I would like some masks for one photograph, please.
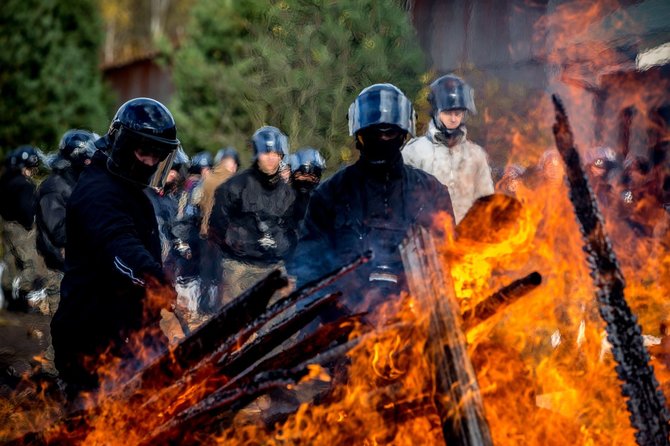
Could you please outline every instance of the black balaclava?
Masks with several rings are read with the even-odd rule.
[[[126,179],[144,186],[148,185],[152,176],[158,168],[158,164],[151,166],[145,164],[136,158],[134,151],[130,150],[121,150],[117,153],[114,153],[108,160],[107,166],[110,171]]]
[[[294,177],[292,180],[293,187],[299,192],[305,194],[310,193],[319,185],[320,181],[320,175],[312,174],[310,180],[299,180]]]
[[[378,174],[382,175],[391,171],[398,163],[402,159],[401,150],[405,142],[407,133],[398,129],[398,136],[392,139],[386,140],[380,138],[379,133],[379,129],[373,127],[359,131],[356,138],[356,146],[361,154],[361,159],[364,165],[373,175]]]

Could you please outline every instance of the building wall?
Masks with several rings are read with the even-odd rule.
[[[121,66],[105,68],[103,72],[105,80],[110,84],[116,95],[116,103],[117,107],[130,99],[137,97],[150,97],[166,104],[169,103],[174,92],[174,87],[169,70],[157,64],[152,57],[139,60],[130,62]]]

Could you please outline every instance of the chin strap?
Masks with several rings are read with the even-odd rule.
[[[452,147],[457,144],[460,140],[464,133],[460,125],[457,129],[449,130],[444,127],[437,132],[436,132],[434,136],[437,141],[449,147]]]

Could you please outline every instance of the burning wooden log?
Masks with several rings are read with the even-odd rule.
[[[626,301],[624,294],[625,282],[616,257],[606,234],[603,221],[596,201],[580,162],[580,158],[574,144],[574,140],[563,104],[557,96],[552,96],[556,114],[556,122],[553,128],[557,148],[565,163],[569,189],[569,196],[574,208],[585,243],[585,249],[590,259],[589,264],[596,289],[600,313],[606,324],[607,338],[611,345],[614,358],[617,363],[616,372],[622,383],[622,392],[627,398],[627,405],[632,425],[636,431],[635,435],[638,445],[668,445],[670,432],[669,424],[670,416],[666,407],[664,398],[649,362],[649,357],[641,335],[641,328]]]
[[[443,434],[446,444],[471,445],[491,445],[492,441],[488,425],[484,415],[483,405],[474,369],[468,355],[466,341],[462,325],[460,308],[456,299],[450,274],[441,267],[432,238],[426,230],[421,228],[413,228],[401,248],[403,262],[412,294],[431,315],[429,342],[429,350],[434,358],[436,373],[436,394],[434,399],[441,421]]]
[[[274,293],[288,284],[288,279],[278,271],[274,271],[264,279],[223,308],[219,313],[184,340],[141,370],[115,393],[106,397],[105,401],[143,401],[134,415],[146,414],[152,416],[162,409],[168,417],[181,411],[179,404],[169,407],[173,401],[181,396],[181,391],[196,383],[201,383],[201,395],[188,403],[195,404],[230,380],[235,375],[259,360],[309,322],[327,305],[333,302],[339,295],[335,293],[315,298],[311,296],[369,260],[372,254],[367,253],[352,262],[318,280],[311,282],[267,308],[267,304]],[[31,433],[18,440],[14,444],[45,444],[49,442],[69,441],[74,431],[83,441],[89,429],[89,421],[100,413],[100,407],[70,414],[42,433]],[[298,311],[282,320],[264,336],[238,350],[250,335],[273,318],[293,306],[300,307]],[[316,352],[306,349],[303,360],[309,359]],[[348,328],[343,328],[340,334],[347,332]]]
[[[511,303],[524,296],[539,286],[542,281],[542,276],[537,272],[532,272],[526,276],[513,282],[499,290],[487,298],[480,302],[472,309],[463,313],[464,327],[467,329],[491,317],[499,311],[503,306]]]
[[[216,389],[231,377],[263,356],[290,337],[298,330],[315,318],[322,309],[336,300],[339,294],[335,293],[313,299],[312,295],[368,261],[371,256],[369,252],[318,280],[309,283],[277,302],[231,337],[212,349],[211,353],[202,360],[194,364],[172,383],[153,393],[144,406],[153,405],[165,400],[167,395],[179,395],[184,388],[190,387],[196,382],[208,381],[207,389]],[[240,349],[250,337],[269,321],[292,307],[301,308],[293,315],[283,320],[264,336]]]
[[[276,270],[220,310],[215,316],[193,333],[133,377],[130,384],[135,390],[144,389],[149,390],[162,387],[181,375],[196,363],[204,358],[218,345],[236,333],[264,312],[273,294],[280,289],[288,285],[288,279]]]
[[[167,444],[179,440],[180,444],[199,444],[198,435],[208,436],[229,426],[238,411],[254,401],[258,397],[271,391],[293,385],[309,374],[313,367],[317,365],[324,366],[342,359],[346,353],[358,344],[358,338],[324,350],[308,345],[315,342],[318,346],[329,346],[351,330],[352,322],[356,317],[345,317],[338,321],[324,325],[312,335],[296,345],[292,352],[281,352],[239,375],[234,381],[211,394],[198,404],[187,408],[154,431],[141,443],[142,445]],[[301,349],[308,349],[313,353],[319,351],[309,360],[296,363],[299,358],[306,355],[297,352]]]

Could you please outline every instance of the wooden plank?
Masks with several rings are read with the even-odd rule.
[[[427,351],[433,356],[436,384],[434,400],[441,420],[444,439],[447,445],[486,446],[493,444],[484,413],[483,405],[475,372],[467,352],[467,346],[461,319],[461,314],[450,273],[442,269],[432,237],[428,231],[417,227],[410,231],[406,240],[401,247],[401,253],[412,296],[418,300],[421,307],[430,312],[430,330]]]

